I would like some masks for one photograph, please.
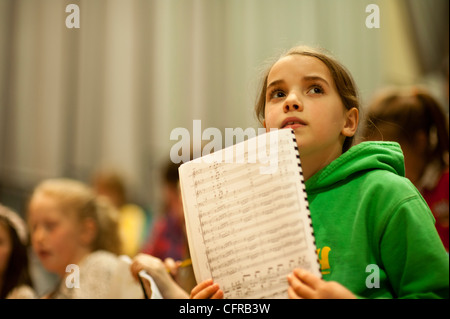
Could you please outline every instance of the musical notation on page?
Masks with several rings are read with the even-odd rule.
[[[287,274],[297,267],[305,268],[320,276],[312,228],[295,137],[291,130],[280,130],[278,134],[278,168],[269,174],[262,174],[260,169],[261,163],[213,163],[199,160],[182,164],[179,171],[188,238],[195,275],[198,282],[211,278],[220,285],[226,298],[287,298]]]

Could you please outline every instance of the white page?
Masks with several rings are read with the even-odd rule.
[[[307,201],[294,134],[291,130],[282,130],[264,134],[264,140],[269,143],[269,136],[278,136],[277,169],[271,174],[262,174],[260,168],[270,163],[262,164],[257,161],[252,163],[226,163],[225,158],[229,148],[184,164],[180,168],[180,179],[189,245],[195,275],[198,283],[210,278],[220,285],[226,298],[287,298],[287,276],[294,268],[301,267],[321,276],[318,262]],[[248,144],[257,141],[258,136],[243,143]],[[262,150],[269,154],[270,146],[266,144]],[[219,161],[211,164],[212,156]],[[244,159],[248,159],[247,146]],[[231,147],[236,151],[236,145]]]

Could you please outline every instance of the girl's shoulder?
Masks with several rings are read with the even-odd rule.
[[[373,170],[365,173],[362,178],[363,182],[358,186],[374,196],[374,198],[382,198],[392,203],[398,201],[403,201],[414,198],[420,200],[422,199],[420,192],[414,184],[407,178],[388,171],[380,170]]]
[[[107,298],[109,295],[115,274],[119,268],[119,257],[116,255],[107,251],[101,250],[91,252],[91,253],[83,258],[74,272],[70,274],[71,278],[67,278],[61,282],[58,293],[55,298],[72,299],[99,299]],[[71,280],[79,282],[79,288],[75,289],[66,283]]]
[[[87,269],[93,268],[96,269],[115,269],[119,262],[119,258],[116,254],[103,250],[98,250],[91,253],[83,259],[81,263],[80,262],[80,267]]]

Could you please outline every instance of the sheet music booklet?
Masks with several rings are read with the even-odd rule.
[[[287,298],[287,276],[295,267],[303,268],[321,277],[320,266],[317,256],[310,214],[296,139],[293,130],[282,129],[265,133],[181,165],[179,169],[180,181],[189,247],[197,284],[210,278],[222,288],[225,298]]]

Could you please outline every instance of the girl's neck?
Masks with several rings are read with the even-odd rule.
[[[313,176],[319,171],[324,168],[340,156],[342,152],[341,148],[333,150],[325,155],[323,153],[315,154],[304,154],[303,156],[300,150],[300,156],[302,167],[303,174],[305,181],[306,181]]]

